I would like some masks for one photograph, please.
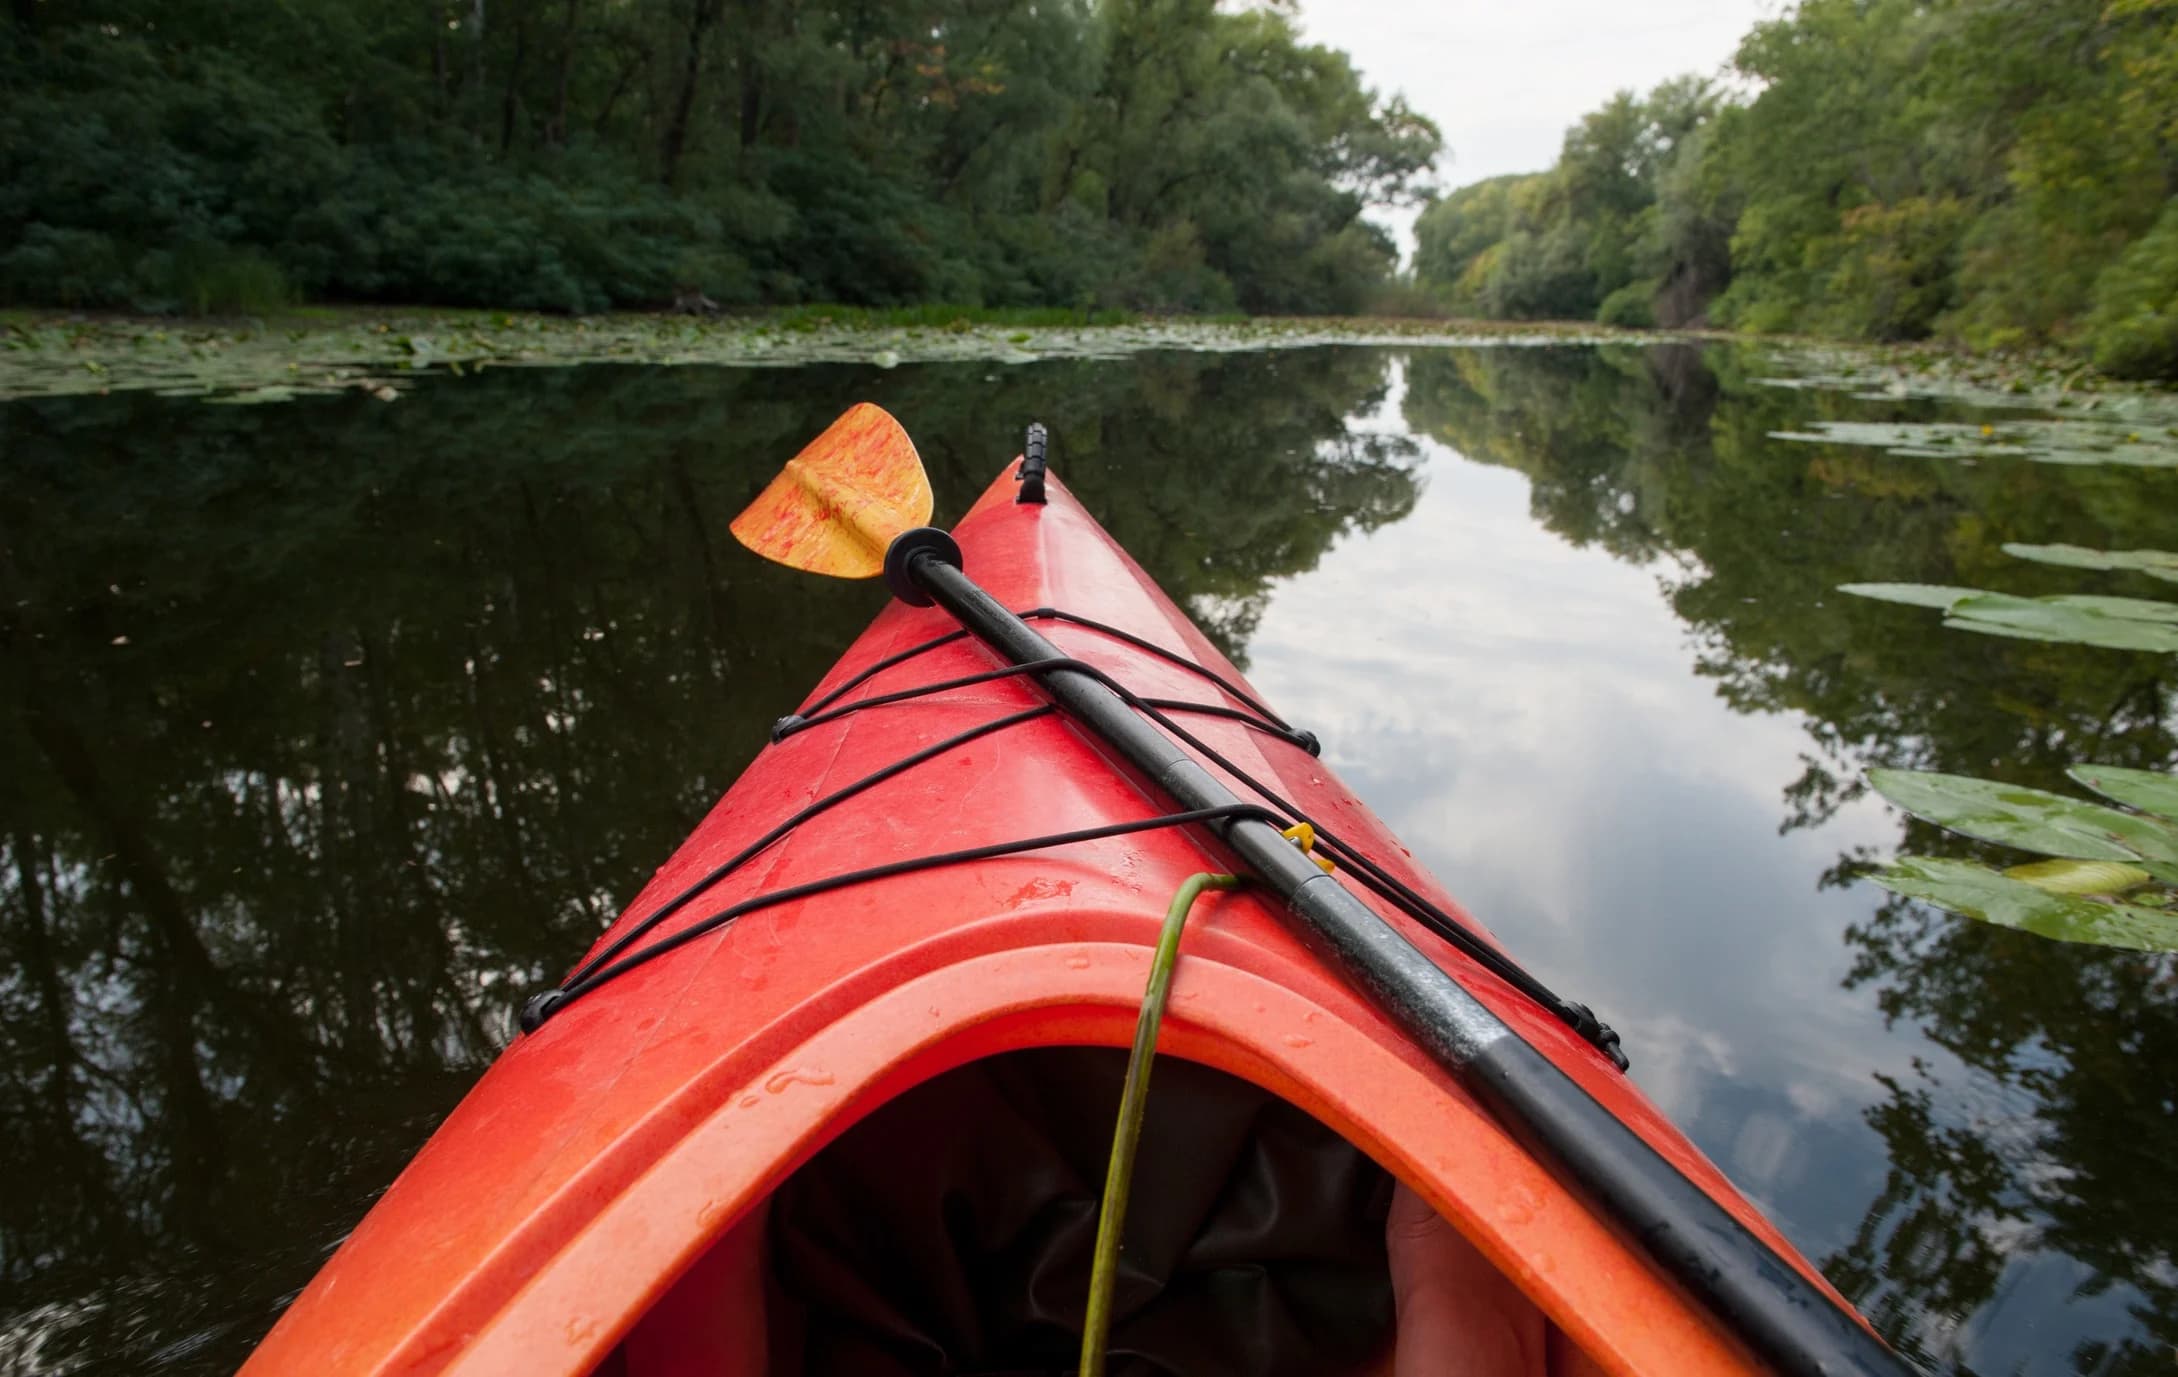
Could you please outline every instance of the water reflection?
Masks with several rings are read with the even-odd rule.
[[[1836,583],[1886,578],[2036,592],[2157,590],[2002,556],[2003,540],[2170,548],[2167,473],[1924,460],[1769,439],[1820,419],[1961,419],[1934,402],[1884,403],[1759,386],[1736,354],[1677,347],[1144,356],[1122,362],[762,371],[588,367],[427,381],[391,407],[359,396],[230,409],[139,396],[7,404],[0,425],[0,1151],[15,1173],[0,1199],[0,1372],[102,1365],[227,1371],[506,1037],[514,993],[551,976],[669,850],[883,599],[877,589],[801,578],[743,556],[723,527],[781,459],[847,404],[869,397],[909,420],[950,521],[1037,417],[1053,426],[1058,471],[1394,825],[1541,975],[1625,1029],[1643,1082],[1904,1347],[1941,1371],[2162,1371],[2178,1334],[2178,1211],[2166,1159],[2178,1122],[2178,980],[2168,959],[2055,946],[1892,901],[1849,876],[1902,834],[1856,783],[1869,764],[1970,771],[2054,787],[2074,759],[2158,767],[2178,754],[2166,660],[1934,631],[1922,612],[1834,595]],[[1969,855],[1971,846],[1913,831],[1915,851]]]
[[[2177,532],[2165,480],[2112,469],[1898,459],[1862,450],[1781,445],[1769,436],[1813,418],[1944,419],[1933,405],[1902,408],[1753,387],[1732,355],[1684,348],[1596,355],[1437,354],[1413,361],[1404,418],[1474,460],[1526,473],[1534,517],[1569,541],[1651,564],[1692,641],[1696,667],[1736,715],[1792,714],[1804,733],[1800,771],[1785,788],[1781,832],[1822,831],[1859,795],[1867,766],[1892,765],[1985,774],[2063,790],[2062,768],[2078,759],[2167,768],[2178,753],[2168,659],[1938,632],[1909,616],[1835,595],[1836,584],[1875,577],[1978,584],[2022,592],[2157,592],[2105,576],[2079,578],[2003,556],[2004,540],[2158,547]],[[1871,998],[1884,1020],[1928,1040],[1904,1067],[1877,1065],[1867,1120],[1885,1150],[1881,1188],[1824,1265],[1896,1341],[1933,1367],[1962,1370],[2165,1371],[2178,1333],[2178,1195],[2162,1162],[2178,1130],[2178,967],[2171,958],[2055,945],[1889,899],[1864,886],[1851,890],[1846,989]],[[1913,824],[1912,850],[1966,856],[1977,847]],[[1823,879],[1840,886],[1876,847],[1852,838]],[[1772,889],[1739,889],[1739,921],[1770,921]],[[1822,1225],[1805,1203],[1786,1205],[1818,1236]],[[1757,1190],[1777,1178],[1748,1152]],[[1719,879],[1740,867],[1716,855],[1706,865]]]
[[[1384,388],[1384,359],[1345,353],[1317,361],[1169,357],[1123,370],[1070,363],[990,377],[980,368],[747,372],[599,368],[439,381],[393,405],[343,398],[243,410],[130,397],[15,403],[0,412],[9,464],[0,473],[0,894],[8,975],[0,983],[0,1153],[15,1176],[0,1197],[0,1369],[67,1370],[76,1362],[228,1371],[509,1033],[512,997],[556,972],[668,852],[883,600],[877,588],[802,577],[744,556],[724,528],[782,460],[849,403],[870,395],[910,419],[952,513],[982,488],[1031,415],[1053,423],[1066,473],[1140,559],[1237,651],[1259,612],[1268,579],[1306,569],[1342,532],[1394,520],[1412,505],[1411,442],[1346,427]]]

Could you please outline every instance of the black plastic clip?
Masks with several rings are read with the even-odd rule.
[[[921,587],[914,574],[914,565],[923,558],[934,558],[955,568],[961,568],[963,559],[959,544],[946,532],[932,527],[917,527],[904,532],[893,538],[884,557],[883,576],[890,591],[902,602],[919,607],[932,605],[933,598]]]
[[[1623,1072],[1630,1068],[1630,1060],[1622,1048],[1619,1035],[1607,1024],[1601,1021],[1587,1005],[1566,1001],[1566,1009],[1572,1016],[1569,1021],[1576,1031],[1601,1051]]]
[[[1027,428],[1022,461],[1015,480],[1022,485],[1016,503],[1029,504],[1042,504],[1046,503],[1045,482],[1047,463],[1048,434],[1045,427],[1039,423],[1031,423]]]
[[[519,1015],[519,1025],[524,1033],[535,1033],[569,997],[566,991],[557,987],[539,992],[524,1002]]]

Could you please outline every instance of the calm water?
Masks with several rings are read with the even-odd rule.
[[[1850,875],[1909,836],[1856,782],[1871,763],[1963,770],[2057,787],[2075,758],[2166,768],[2178,754],[2167,660],[1941,632],[1932,613],[1836,596],[1838,582],[1892,578],[2037,591],[2149,592],[2118,577],[2019,564],[2003,540],[2178,547],[2174,472],[1912,459],[1765,438],[1817,418],[1929,418],[1934,410],[1757,386],[1737,357],[1676,347],[1146,356],[1115,362],[750,371],[597,367],[428,380],[392,406],[356,396],[243,408],[121,395],[0,405],[0,1373],[230,1371],[508,1036],[516,994],[555,975],[667,853],[882,601],[877,589],[797,578],[744,555],[724,527],[783,458],[853,400],[886,404],[916,433],[949,520],[999,467],[1028,418],[1053,426],[1055,467],[1437,872],[1549,981],[1622,1029],[1640,1081],[1887,1333],[1934,1372],[2169,1372],[2178,1326],[2178,968],[2171,960],[2059,946],[1894,901]],[[1916,827],[1916,850],[1964,854]]]

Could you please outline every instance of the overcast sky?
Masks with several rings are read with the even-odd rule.
[[[1781,9],[1780,0],[1302,0],[1301,26],[1308,39],[1347,51],[1367,82],[1386,94],[1397,92],[1440,125],[1447,150],[1438,174],[1446,190],[1502,173],[1543,170],[1554,162],[1566,127],[1624,87],[1643,92],[1666,78],[1688,72],[1715,73],[1727,63],[1747,29]]]

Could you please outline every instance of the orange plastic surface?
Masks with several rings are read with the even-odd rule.
[[[500,1058],[283,1318],[244,1371],[251,1373],[519,1372],[531,1377],[585,1373],[788,1173],[872,1107],[955,1065],[1015,1048],[1065,1044],[1128,1045],[1165,903],[1188,873],[1232,866],[1203,836],[1166,830],[887,879],[756,912],[575,1002]],[[1237,1074],[1289,1099],[1356,1142],[1456,1223],[1605,1371],[1683,1376],[1756,1371],[1746,1352],[1299,944],[1265,899],[1245,891],[1200,903],[1186,933],[1160,1050]],[[753,893],[883,861],[1166,812],[1062,720],[1046,716],[947,753],[814,820],[737,872],[665,931]],[[1033,687],[1011,678],[852,714],[766,749],[621,917],[625,925],[805,802],[935,740],[1037,701]],[[1056,606],[1120,626],[1238,680],[1237,673],[1055,480],[1046,506],[1016,505],[1007,472],[956,528],[970,573],[1011,607]],[[1817,1275],[1627,1079],[1563,1025],[1407,919],[1379,905],[1399,928],[1811,1278]],[[1232,721],[1197,716],[1191,728],[1452,913],[1460,909],[1319,759]],[[1216,691],[1197,677],[1088,628],[1044,622],[1044,634],[1147,696],[1202,700]],[[892,604],[844,656],[825,684],[951,627],[942,612]],[[992,667],[992,654],[969,639],[887,670],[857,692],[870,694]]]
[[[871,403],[860,403],[848,410],[795,457],[729,527],[739,542],[759,555],[804,571],[849,578],[871,578],[882,572],[884,552],[895,535],[929,522],[934,498],[913,443],[893,416]]]

